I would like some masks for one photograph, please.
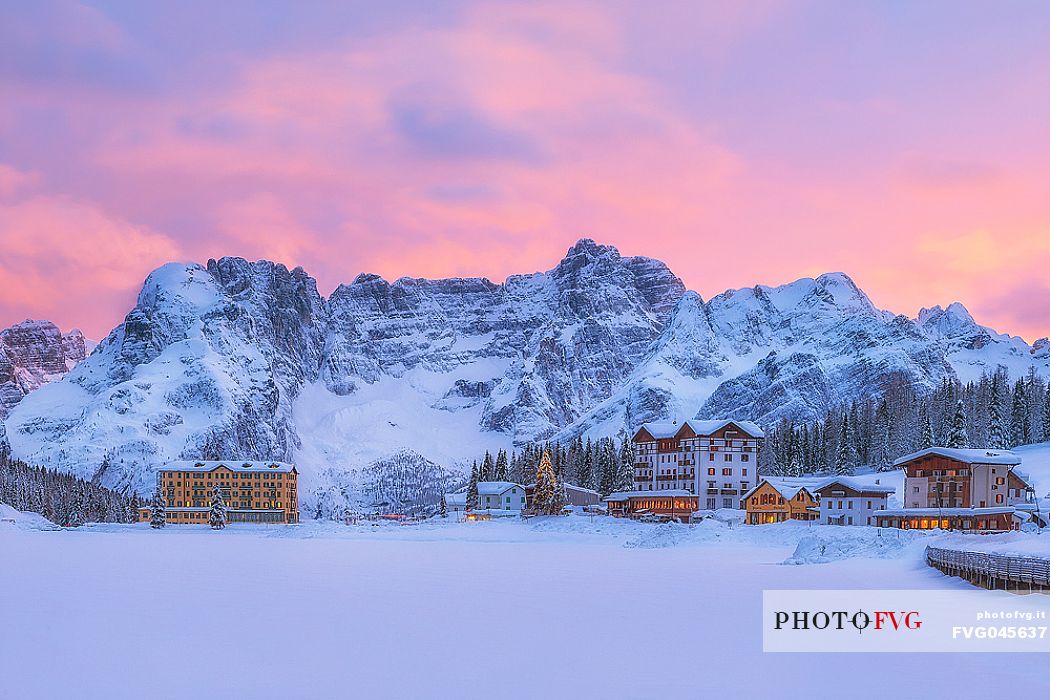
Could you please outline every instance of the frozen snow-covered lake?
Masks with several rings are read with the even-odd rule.
[[[712,523],[692,529],[576,517],[543,522],[439,523],[411,527],[311,524],[293,528],[238,526],[219,533],[198,527],[95,526],[74,531],[46,532],[0,527],[0,697],[23,700],[60,697],[113,698],[229,697],[234,698],[458,698],[467,696],[557,698],[755,697],[755,684],[767,684],[776,697],[836,697],[906,698],[1045,693],[1050,687],[1045,655],[762,654],[760,633],[761,593],[764,588],[966,588],[966,584],[926,568],[918,558],[925,541],[877,542],[866,528],[807,528],[798,524],[740,529]],[[800,540],[822,530],[821,540],[844,541],[830,564],[783,565]]]

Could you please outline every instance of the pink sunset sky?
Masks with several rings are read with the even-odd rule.
[[[398,276],[504,276],[551,268],[578,237],[615,245],[625,254],[659,257],[705,299],[728,288],[778,283],[830,271],[847,271],[880,307],[913,316],[921,306],[963,301],[980,323],[1033,340],[1050,333],[1050,4],[1041,2],[529,2],[138,2],[11,1],[0,4],[0,325],[45,317],[98,340],[123,319],[148,271],[165,262],[234,255],[304,266],[325,294],[362,271]]]

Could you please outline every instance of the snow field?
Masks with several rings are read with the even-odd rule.
[[[857,557],[815,566],[779,566],[816,531],[830,540],[869,540],[876,536],[869,528],[808,528],[793,524],[745,528],[712,522],[693,528],[642,524],[603,518],[571,517],[488,523],[429,522],[418,526],[344,526],[333,523],[286,527],[232,526],[219,533],[204,527],[97,526],[56,533],[0,528],[5,593],[0,599],[0,659],[4,659],[0,696],[29,700],[60,697],[459,698],[476,690],[497,698],[750,698],[755,677],[795,679],[778,687],[777,697],[828,698],[834,688],[850,688],[851,698],[975,696],[1011,688],[1027,693],[1050,690],[1043,657],[842,654],[835,657],[761,653],[761,590],[776,588],[960,588],[968,585],[930,569],[920,562],[921,542],[898,549],[896,558]],[[968,673],[931,673],[931,663],[967,666]],[[675,546],[638,546],[670,538]]]

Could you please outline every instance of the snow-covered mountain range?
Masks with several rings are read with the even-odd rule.
[[[49,321],[28,320],[0,331],[0,421],[29,393],[47,383],[63,376],[85,357],[87,345],[81,332],[75,329],[63,335],[58,327]]]
[[[741,417],[768,424],[783,416],[813,416],[834,404],[874,393],[892,379],[931,389],[949,375],[967,379],[1003,364],[1016,376],[1033,367],[1050,376],[1050,348],[1045,341],[1031,346],[978,325],[960,304],[924,310],[916,320],[877,309],[847,275],[835,273],[782,285],[728,291],[705,302],[658,260],[621,256],[616,249],[581,239],[551,271],[510,277],[500,285],[485,279],[402,279],[392,282],[364,273],[323,299],[304,270],[228,257],[201,265],[168,264],[150,275],[126,320],[65,377],[22,399],[5,422],[8,442],[17,456],[91,478],[107,453],[111,467],[97,478],[109,486],[150,491],[156,465],[173,458],[271,458],[295,461],[300,467],[304,501],[366,500],[396,492],[405,499],[406,483],[389,484],[392,472],[437,493],[441,484],[424,476],[439,469],[444,481],[480,452],[538,438],[617,434],[627,425],[674,416]]]

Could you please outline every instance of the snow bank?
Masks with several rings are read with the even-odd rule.
[[[59,527],[39,514],[30,512],[21,512],[6,504],[0,502],[0,528],[16,528],[24,530],[59,530]]]
[[[918,540],[926,537],[922,532],[909,530],[893,530],[865,527],[856,527],[824,526],[818,531],[805,535],[800,539],[792,556],[782,563],[796,565],[827,563],[852,558],[895,558],[903,556],[908,548]]]

